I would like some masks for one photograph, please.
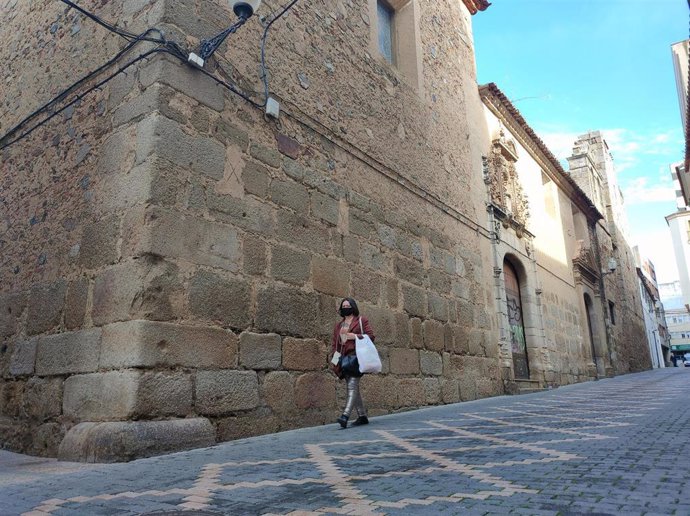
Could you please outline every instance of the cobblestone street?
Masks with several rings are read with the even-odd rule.
[[[101,465],[72,464],[0,452],[0,514],[115,515],[188,511],[192,514],[546,514],[690,514],[690,460],[687,449],[690,438],[690,369],[669,368],[520,396],[495,398],[375,418],[369,426],[339,430],[335,422],[331,425],[232,442],[213,447],[121,464]]]

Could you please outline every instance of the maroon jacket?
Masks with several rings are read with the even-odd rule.
[[[348,340],[341,346],[339,334],[340,332],[340,326],[345,319],[342,319],[334,324],[332,339],[332,354],[339,350],[342,356],[344,356],[355,353],[355,340],[353,339]],[[367,318],[363,316],[355,316],[350,325],[348,332],[361,336],[363,333],[367,335],[373,340],[375,340],[375,336]],[[363,332],[360,328],[360,318],[362,322]]]

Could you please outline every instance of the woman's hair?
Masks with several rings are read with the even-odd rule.
[[[343,298],[341,302],[339,307],[339,311],[341,309],[344,302],[348,301],[350,305],[353,310],[353,315],[358,316],[360,315],[358,307],[356,301],[352,298]]]

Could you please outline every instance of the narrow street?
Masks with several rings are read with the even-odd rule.
[[[529,395],[495,398],[374,418],[368,426],[339,430],[335,421],[331,425],[230,442],[214,447],[119,464],[104,465],[72,464],[0,452],[0,514],[60,514],[117,515],[150,513],[225,514],[524,514],[534,515],[615,514],[690,514],[690,401],[690,368],[669,368],[576,385]]]

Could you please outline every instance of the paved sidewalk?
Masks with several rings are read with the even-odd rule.
[[[528,515],[623,514],[690,514],[690,369],[669,368],[527,395],[489,399],[376,418],[368,426],[339,430],[336,424],[231,442],[208,448],[115,465],[88,465],[58,462],[0,452],[0,514],[52,514],[119,515],[148,513],[169,514],[299,514],[524,514]]]

